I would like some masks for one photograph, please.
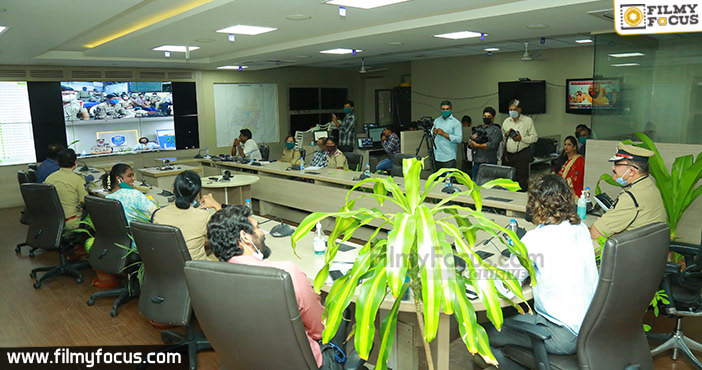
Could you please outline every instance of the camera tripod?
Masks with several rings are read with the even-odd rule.
[[[422,146],[426,141],[427,148],[427,152],[429,159],[429,164],[431,173],[434,173],[437,169],[436,161],[434,155],[434,150],[436,147],[433,136],[431,132],[431,128],[429,128],[422,126],[424,133],[416,150],[415,155],[418,158]]]

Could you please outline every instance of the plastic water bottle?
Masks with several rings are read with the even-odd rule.
[[[518,229],[518,225],[516,219],[510,219],[510,222],[507,228],[512,231],[516,234]],[[508,238],[508,242],[510,246],[513,246],[514,244],[513,240],[509,237]]]
[[[587,211],[587,204],[586,193],[584,190],[581,194],[580,198],[578,199],[577,206],[577,213],[581,220],[585,220]]]
[[[445,187],[449,187],[452,186],[451,179],[451,178],[450,174],[447,174],[447,176],[445,180]]]
[[[586,187],[584,191],[587,204],[587,206],[586,210],[589,209],[591,209],[591,194],[590,187]]]
[[[371,174],[369,162],[366,162],[364,170],[364,175],[368,177],[370,177]]]
[[[304,171],[304,159],[302,156],[300,159],[300,171]]]
[[[326,250],[326,244],[322,230],[322,226],[320,221],[316,225],[316,230],[314,239],[313,243],[314,255],[321,255],[325,254]]]
[[[248,207],[251,211],[252,209],[251,198],[250,200],[248,197],[245,201],[245,203],[246,207]]]

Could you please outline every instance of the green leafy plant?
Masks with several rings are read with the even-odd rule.
[[[652,307],[654,311],[654,317],[658,317],[660,312],[659,309],[659,304],[663,304],[666,305],[670,304],[668,297],[664,290],[658,290],[654,295],[650,303],[650,307]],[[644,323],[644,330],[647,332],[651,330],[651,326]]]
[[[333,213],[314,212],[302,221],[292,236],[292,248],[320,221],[329,217],[335,217],[335,225],[330,235],[324,265],[313,281],[317,293],[325,283],[340,244],[350,239],[358,229],[373,222],[380,223],[360,250],[351,270],[334,281],[325,302],[323,341],[328,342],[337,331],[344,310],[356,296],[355,347],[361,357],[368,359],[375,335],[375,320],[381,304],[385,299],[394,300],[392,307],[380,327],[380,342],[377,369],[384,369],[391,349],[401,301],[406,291],[411,290],[414,296],[415,311],[424,342],[429,368],[433,369],[431,352],[428,344],[435,338],[441,312],[454,315],[464,342],[471,353],[478,353],[489,363],[497,363],[490,350],[486,331],[477,322],[475,309],[466,294],[466,286],[477,293],[478,298],[485,306],[488,319],[500,330],[503,320],[500,299],[504,299],[523,314],[524,309],[498,291],[494,284],[502,284],[517,297],[524,301],[520,283],[514,275],[490,264],[475,253],[478,231],[486,233],[501,241],[519,260],[532,277],[532,286],[535,282],[533,262],[528,258],[526,248],[514,232],[499,225],[483,214],[480,189],[499,186],[515,192],[520,186],[511,180],[498,179],[479,186],[465,173],[452,169],[442,169],[428,177],[422,189],[419,175],[425,164],[415,158],[403,160],[404,190],[389,178],[370,178],[359,182],[347,193],[344,207]],[[468,190],[454,193],[436,204],[425,203],[426,198],[435,187],[442,184],[449,173]],[[363,198],[375,198],[379,207],[357,209],[356,202]],[[451,203],[456,197],[471,197],[476,205],[474,209]],[[454,266],[454,254],[467,261],[465,274],[458,273]],[[385,202],[394,204],[401,209],[396,213],[384,213],[379,209]],[[371,185],[374,193],[362,193],[354,190]],[[382,228],[390,229],[387,240],[378,236]],[[502,235],[506,235],[513,241],[512,246]]]
[[[65,232],[63,235],[65,236],[72,233],[83,233],[88,235],[88,237],[84,243],[84,248],[87,254],[89,253],[94,241],[94,237],[93,233],[95,229],[92,221],[89,214],[84,220],[77,219],[72,221],[65,225],[69,230],[72,225],[78,225],[78,227]]]

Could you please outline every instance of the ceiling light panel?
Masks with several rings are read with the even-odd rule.
[[[611,57],[617,58],[634,57],[644,56],[645,54],[638,52],[630,52],[628,53],[623,53],[607,54]]]
[[[499,51],[501,49],[497,48],[487,48],[483,50],[489,52]]]
[[[266,27],[243,25],[237,25],[225,28],[215,31],[221,33],[233,34],[246,35],[257,35],[277,30],[277,28]]]
[[[151,50],[160,51],[178,52],[182,52],[193,51],[199,49],[199,47],[197,46],[189,46],[169,45],[164,45],[157,47]]]
[[[328,4],[338,6],[358,8],[365,9],[371,9],[384,6],[400,3],[408,1],[409,0],[330,0],[325,3]]]
[[[354,53],[354,49],[350,49],[339,48],[335,49],[332,49],[320,51],[320,53],[325,54],[334,54],[339,55],[348,54],[352,54]],[[356,48],[355,52],[358,53],[362,52],[362,50]]]
[[[248,66],[241,66],[229,65],[225,65],[227,66],[223,66],[217,67],[217,69],[230,70],[248,69]]]
[[[616,67],[621,67],[636,66],[640,66],[640,64],[638,63],[621,63],[619,64],[611,64],[611,66]]]
[[[581,39],[579,40],[575,40],[576,43],[581,44],[593,43],[593,40],[589,39]]]
[[[457,32],[442,34],[435,35],[433,36],[439,38],[454,39],[461,39],[472,38],[481,37],[482,33],[478,32],[468,31],[460,31],[462,32]]]

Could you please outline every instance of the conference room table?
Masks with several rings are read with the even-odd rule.
[[[200,173],[202,169],[198,166],[182,165],[169,165],[164,168],[163,166],[159,167],[138,168],[136,171],[140,173],[142,180],[150,185],[166,189],[172,188],[175,178],[181,173],[188,170]]]
[[[414,302],[411,297],[401,303],[399,321],[396,330],[392,354],[389,359],[390,367],[396,369],[414,369],[418,368],[419,353],[424,351],[421,344],[421,334],[417,325]],[[292,261],[306,274],[312,283],[315,277],[324,265],[324,255],[315,255],[313,249],[314,232],[310,232],[297,243],[297,250],[293,251],[290,237],[275,238],[267,233],[265,241],[272,251],[270,261]],[[459,337],[455,320],[451,320],[451,315],[441,312],[437,335],[430,345],[432,350],[432,355],[436,369],[445,370],[449,368],[450,355],[450,343]],[[474,250],[493,254],[485,259],[496,266],[508,264],[511,269],[515,259],[510,260],[499,252],[507,248],[490,237],[486,232],[478,231],[478,241]],[[332,270],[337,269],[350,268],[357,257],[360,245],[348,241],[343,244],[353,249],[338,252],[332,265]],[[381,322],[394,302],[394,298],[390,294],[381,305],[378,314]],[[259,222],[260,228],[266,232],[279,223],[264,217],[256,216]],[[476,299],[470,301],[478,314],[479,320],[484,317],[485,308],[480,300]],[[509,217],[495,214],[488,217],[502,225],[509,223]],[[532,298],[531,286],[525,285],[522,290],[527,301]],[[535,226],[520,219],[518,224],[528,230]],[[321,290],[328,292],[331,287],[331,279]],[[501,307],[507,307],[511,305],[506,301],[501,301]]]
[[[251,198],[251,185],[259,181],[259,177],[254,175],[244,174],[237,174],[228,178],[221,176],[211,176],[202,178],[202,194],[210,193],[218,202],[224,204],[245,204],[246,200]]]

